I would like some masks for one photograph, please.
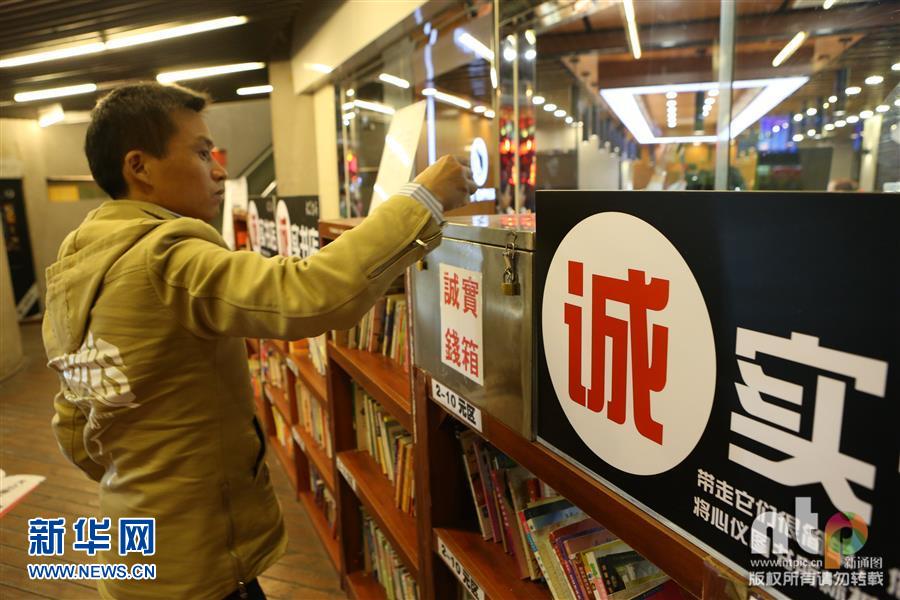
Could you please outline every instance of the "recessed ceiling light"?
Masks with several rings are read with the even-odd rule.
[[[544,104],[545,100],[544,96],[536,95],[532,97],[532,103],[535,105],[540,105]]]
[[[353,97],[355,94],[355,90],[352,88],[350,88],[345,91],[347,97]]]
[[[524,57],[525,59],[530,61],[535,59],[536,57],[536,50],[533,48],[528,48],[524,53]]]
[[[847,117],[846,122],[849,124],[853,124],[857,123],[860,119],[861,118],[855,115],[852,115]]]
[[[485,106],[479,105],[477,106],[476,106],[472,109],[476,114],[480,114],[485,112],[487,109]]]
[[[893,71],[900,71],[900,62],[892,64],[891,69]]]
[[[801,134],[795,134],[792,138],[793,141],[795,142],[799,142],[803,140],[804,138],[805,137]]]
[[[561,118],[566,116],[566,111],[562,109],[558,109],[552,113],[556,117]]]
[[[673,100],[677,98],[677,93],[673,91],[666,93],[666,98],[670,100]]]
[[[798,113],[793,116],[793,121],[798,122],[802,121],[803,119],[803,115],[800,113]]]
[[[548,112],[552,112],[556,110],[558,106],[552,103],[546,103],[548,104],[544,104],[543,109],[544,110]]]
[[[888,111],[889,110],[889,106],[885,104],[881,104],[883,105],[878,105],[875,110],[879,113],[883,113]]]
[[[677,105],[677,100],[667,100],[666,105],[670,107],[678,106]]]
[[[844,120],[840,119],[836,121],[835,120],[834,126],[837,128],[841,128],[845,127],[848,123]]]
[[[856,95],[860,93],[861,91],[861,87],[857,86],[852,86],[845,89],[845,93],[848,95]]]
[[[778,133],[781,131],[781,127],[779,125],[775,125],[774,127],[773,125],[772,132],[774,133]]]
[[[14,95],[14,101],[20,103],[59,97],[63,97],[94,92],[97,88],[96,84],[85,84],[40,90],[36,91],[18,93]]]
[[[717,89],[712,89],[708,91],[708,95],[711,97],[717,97],[719,94],[719,90]]]
[[[828,97],[828,102],[832,103],[836,103],[838,101],[838,97],[836,95],[832,95]]]
[[[388,115],[392,115],[396,112],[394,108],[378,102],[363,100],[355,100],[353,103],[354,107],[379,113]]]
[[[513,62],[516,57],[516,51],[512,46],[507,45],[503,51],[503,57],[506,62]]]
[[[488,117],[486,118],[493,119],[495,116],[495,111],[488,109],[483,114],[483,116]]]
[[[862,119],[868,119],[874,116],[874,112],[871,110],[864,110],[859,113],[859,117]]]
[[[565,122],[568,124],[572,124],[574,120],[572,116],[566,116],[565,118]]]
[[[813,116],[817,114],[817,110],[815,107],[811,107],[806,110],[806,115],[811,116]]]
[[[824,128],[826,131],[831,131],[835,129],[835,125],[831,123],[829,123],[825,125]]]
[[[880,84],[884,81],[884,77],[880,75],[869,75],[865,80],[865,84],[870,85],[876,85]]]

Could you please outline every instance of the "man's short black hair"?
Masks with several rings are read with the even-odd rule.
[[[92,175],[99,186],[113,199],[124,198],[128,193],[128,186],[122,174],[124,157],[131,150],[142,150],[160,159],[165,155],[168,142],[177,129],[171,115],[174,110],[185,109],[201,112],[211,101],[208,95],[177,85],[162,85],[153,81],[119,86],[99,101],[93,110],[85,141],[85,152]]]

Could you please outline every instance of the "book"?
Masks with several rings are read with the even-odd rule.
[[[501,531],[501,523],[495,499],[492,482],[490,476],[490,470],[488,459],[487,443],[476,436],[473,440],[473,446],[479,470],[481,474],[480,480],[482,484],[485,500],[487,505],[492,534],[491,539],[498,543],[503,543],[503,535]]]
[[[540,579],[540,571],[533,553],[528,551],[529,547],[523,523],[518,518],[519,513],[524,510],[529,502],[537,501],[539,497],[531,495],[533,490],[539,491],[539,485],[532,485],[537,482],[537,478],[521,466],[517,466],[507,471],[507,483],[516,523],[516,528],[522,548],[526,550],[525,555],[528,578],[535,580]]]
[[[574,596],[569,589],[562,567],[548,540],[550,534],[557,529],[570,525],[584,519],[584,512],[573,506],[556,512],[536,517],[528,521],[531,535],[535,545],[538,558],[538,564],[542,566],[542,571],[553,596],[560,599],[574,600]]]
[[[477,518],[483,539],[491,541],[493,533],[489,521],[488,509],[483,486],[481,480],[481,475],[475,453],[473,440],[475,433],[469,430],[465,430],[459,433],[459,438],[463,451],[463,462],[470,490],[475,506]]]
[[[636,552],[621,540],[615,540],[595,548],[591,552],[597,565],[598,571],[607,595],[608,600],[631,600],[658,586],[669,578],[659,568]]]
[[[588,600],[585,592],[581,589],[575,569],[564,549],[564,542],[571,539],[603,529],[595,520],[588,518],[583,518],[570,525],[558,528],[550,533],[548,537],[548,543],[555,554],[557,562],[561,565],[566,582],[573,596],[578,600]]]

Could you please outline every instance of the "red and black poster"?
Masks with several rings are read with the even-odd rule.
[[[788,598],[900,598],[900,552],[896,541],[900,526],[900,255],[900,205],[892,195],[711,192],[550,192],[539,192],[534,301],[538,402],[537,439],[583,468],[676,531],[723,559],[756,585]]]
[[[268,257],[279,255],[306,258],[317,252],[320,246],[318,229],[319,213],[319,202],[317,196],[279,196],[277,197],[253,197],[249,198],[247,221],[249,237],[252,249]]]

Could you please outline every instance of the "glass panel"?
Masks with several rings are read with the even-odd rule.
[[[739,0],[735,34],[734,79],[736,109],[744,105],[749,112],[755,105],[754,120],[740,123],[730,150],[732,172],[743,181],[745,189],[774,190],[827,190],[898,191],[900,181],[900,134],[898,130],[900,67],[900,30],[896,18],[896,3],[884,1],[834,0],[802,0],[756,9],[761,3],[756,0]]]

